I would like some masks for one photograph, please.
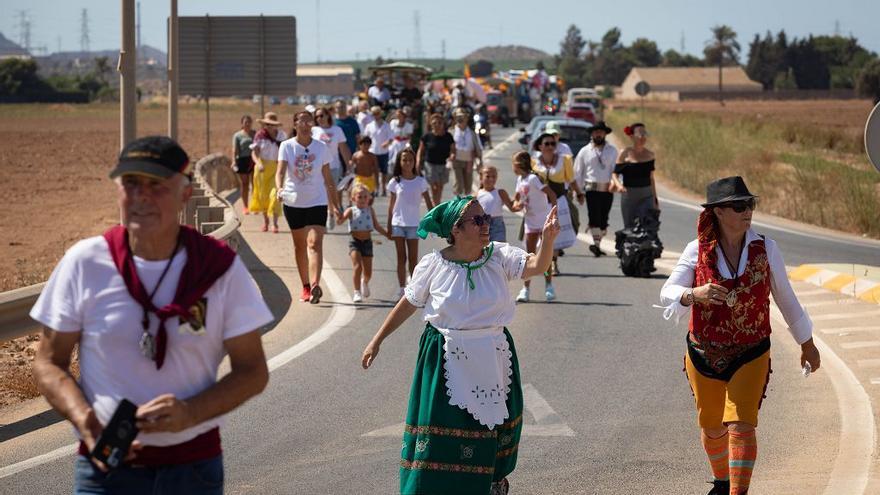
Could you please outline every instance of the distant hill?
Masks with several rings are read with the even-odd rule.
[[[552,56],[543,51],[532,48],[519,45],[508,45],[506,46],[499,46],[483,47],[476,50],[465,56],[464,60],[469,62],[481,60],[493,61],[496,60],[530,60],[534,61],[550,59]]]
[[[0,57],[30,55],[27,51],[19,45],[5,37],[1,32],[0,35]]]
[[[78,65],[99,57],[107,57],[112,63],[114,68],[119,55],[119,50],[104,50],[85,52],[80,51],[56,52],[38,58],[39,64],[51,67],[64,66],[68,64]],[[162,67],[166,67],[166,54],[159,49],[143,44],[137,52],[139,64],[154,65]]]

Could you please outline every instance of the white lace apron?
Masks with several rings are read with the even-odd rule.
[[[492,429],[510,417],[506,402],[512,380],[511,351],[502,327],[469,330],[436,329],[445,337],[444,352],[444,372],[450,404],[466,410],[480,423]]]

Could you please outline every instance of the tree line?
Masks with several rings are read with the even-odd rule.
[[[557,72],[571,86],[620,85],[633,67],[697,67],[742,66],[751,79],[761,83],[766,90],[795,89],[853,89],[866,96],[880,96],[880,60],[876,54],[861,46],[856,38],[827,35],[788,39],[784,30],[774,35],[768,31],[763,37],[757,34],[749,44],[744,65],[740,59],[742,50],[736,32],[728,26],[722,25],[711,28],[711,37],[705,44],[702,58],[671,49],[661,52],[655,41],[640,36],[627,46],[621,42],[621,30],[616,27],[609,29],[599,41],[586,40],[577,26],[572,24],[568,28],[560,44],[560,52],[555,57]]]
[[[83,75],[71,75],[53,74],[44,78],[38,72],[38,65],[33,59],[11,58],[0,61],[0,102],[59,102],[82,103],[98,100],[109,100],[117,97],[116,92],[111,86],[109,80],[112,71],[108,57],[98,57],[93,60],[93,69]]]

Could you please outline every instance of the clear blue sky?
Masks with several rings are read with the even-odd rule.
[[[880,0],[741,0],[734,2],[682,0],[613,2],[562,0],[547,2],[448,0],[429,2],[390,0],[320,0],[320,20],[315,0],[269,1],[179,0],[179,15],[294,15],[297,19],[300,62],[313,62],[320,56],[323,61],[392,56],[402,58],[415,51],[414,11],[420,12],[421,49],[427,57],[439,57],[444,39],[447,57],[456,58],[484,45],[520,44],[555,53],[568,25],[574,23],[581,29],[585,38],[597,40],[611,27],[620,26],[625,44],[638,37],[646,37],[657,42],[661,50],[673,48],[679,51],[684,37],[685,51],[699,55],[713,25],[728,24],[738,33],[744,57],[753,34],[785,29],[790,38],[814,34],[834,34],[836,27],[842,35],[852,34],[870,50],[880,53]],[[0,0],[0,31],[14,41],[19,41],[20,23],[19,11],[24,9],[30,18],[32,46],[46,46],[49,51],[78,50],[80,46],[82,8],[88,8],[90,47],[94,49],[118,49],[120,36],[120,0],[48,0],[32,3],[21,0]],[[170,4],[168,0],[141,0],[143,43],[166,50],[165,20]]]

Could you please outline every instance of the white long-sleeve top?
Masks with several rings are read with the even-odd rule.
[[[802,344],[812,337],[813,323],[797,298],[789,282],[784,262],[780,251],[775,241],[765,237],[765,247],[769,262],[770,270],[771,293],[787,324],[789,332],[798,344]],[[661,304],[664,309],[664,318],[668,320],[674,318],[676,324],[691,311],[691,307],[682,305],[680,301],[685,290],[693,288],[699,248],[698,241],[694,240],[687,245],[672,273],[661,289]],[[748,244],[762,238],[750,228],[746,234],[746,248],[742,250],[737,276],[741,276],[746,268],[748,257]],[[716,247],[717,255],[717,268],[721,276],[726,279],[733,278],[724,258],[723,252],[720,245]]]

